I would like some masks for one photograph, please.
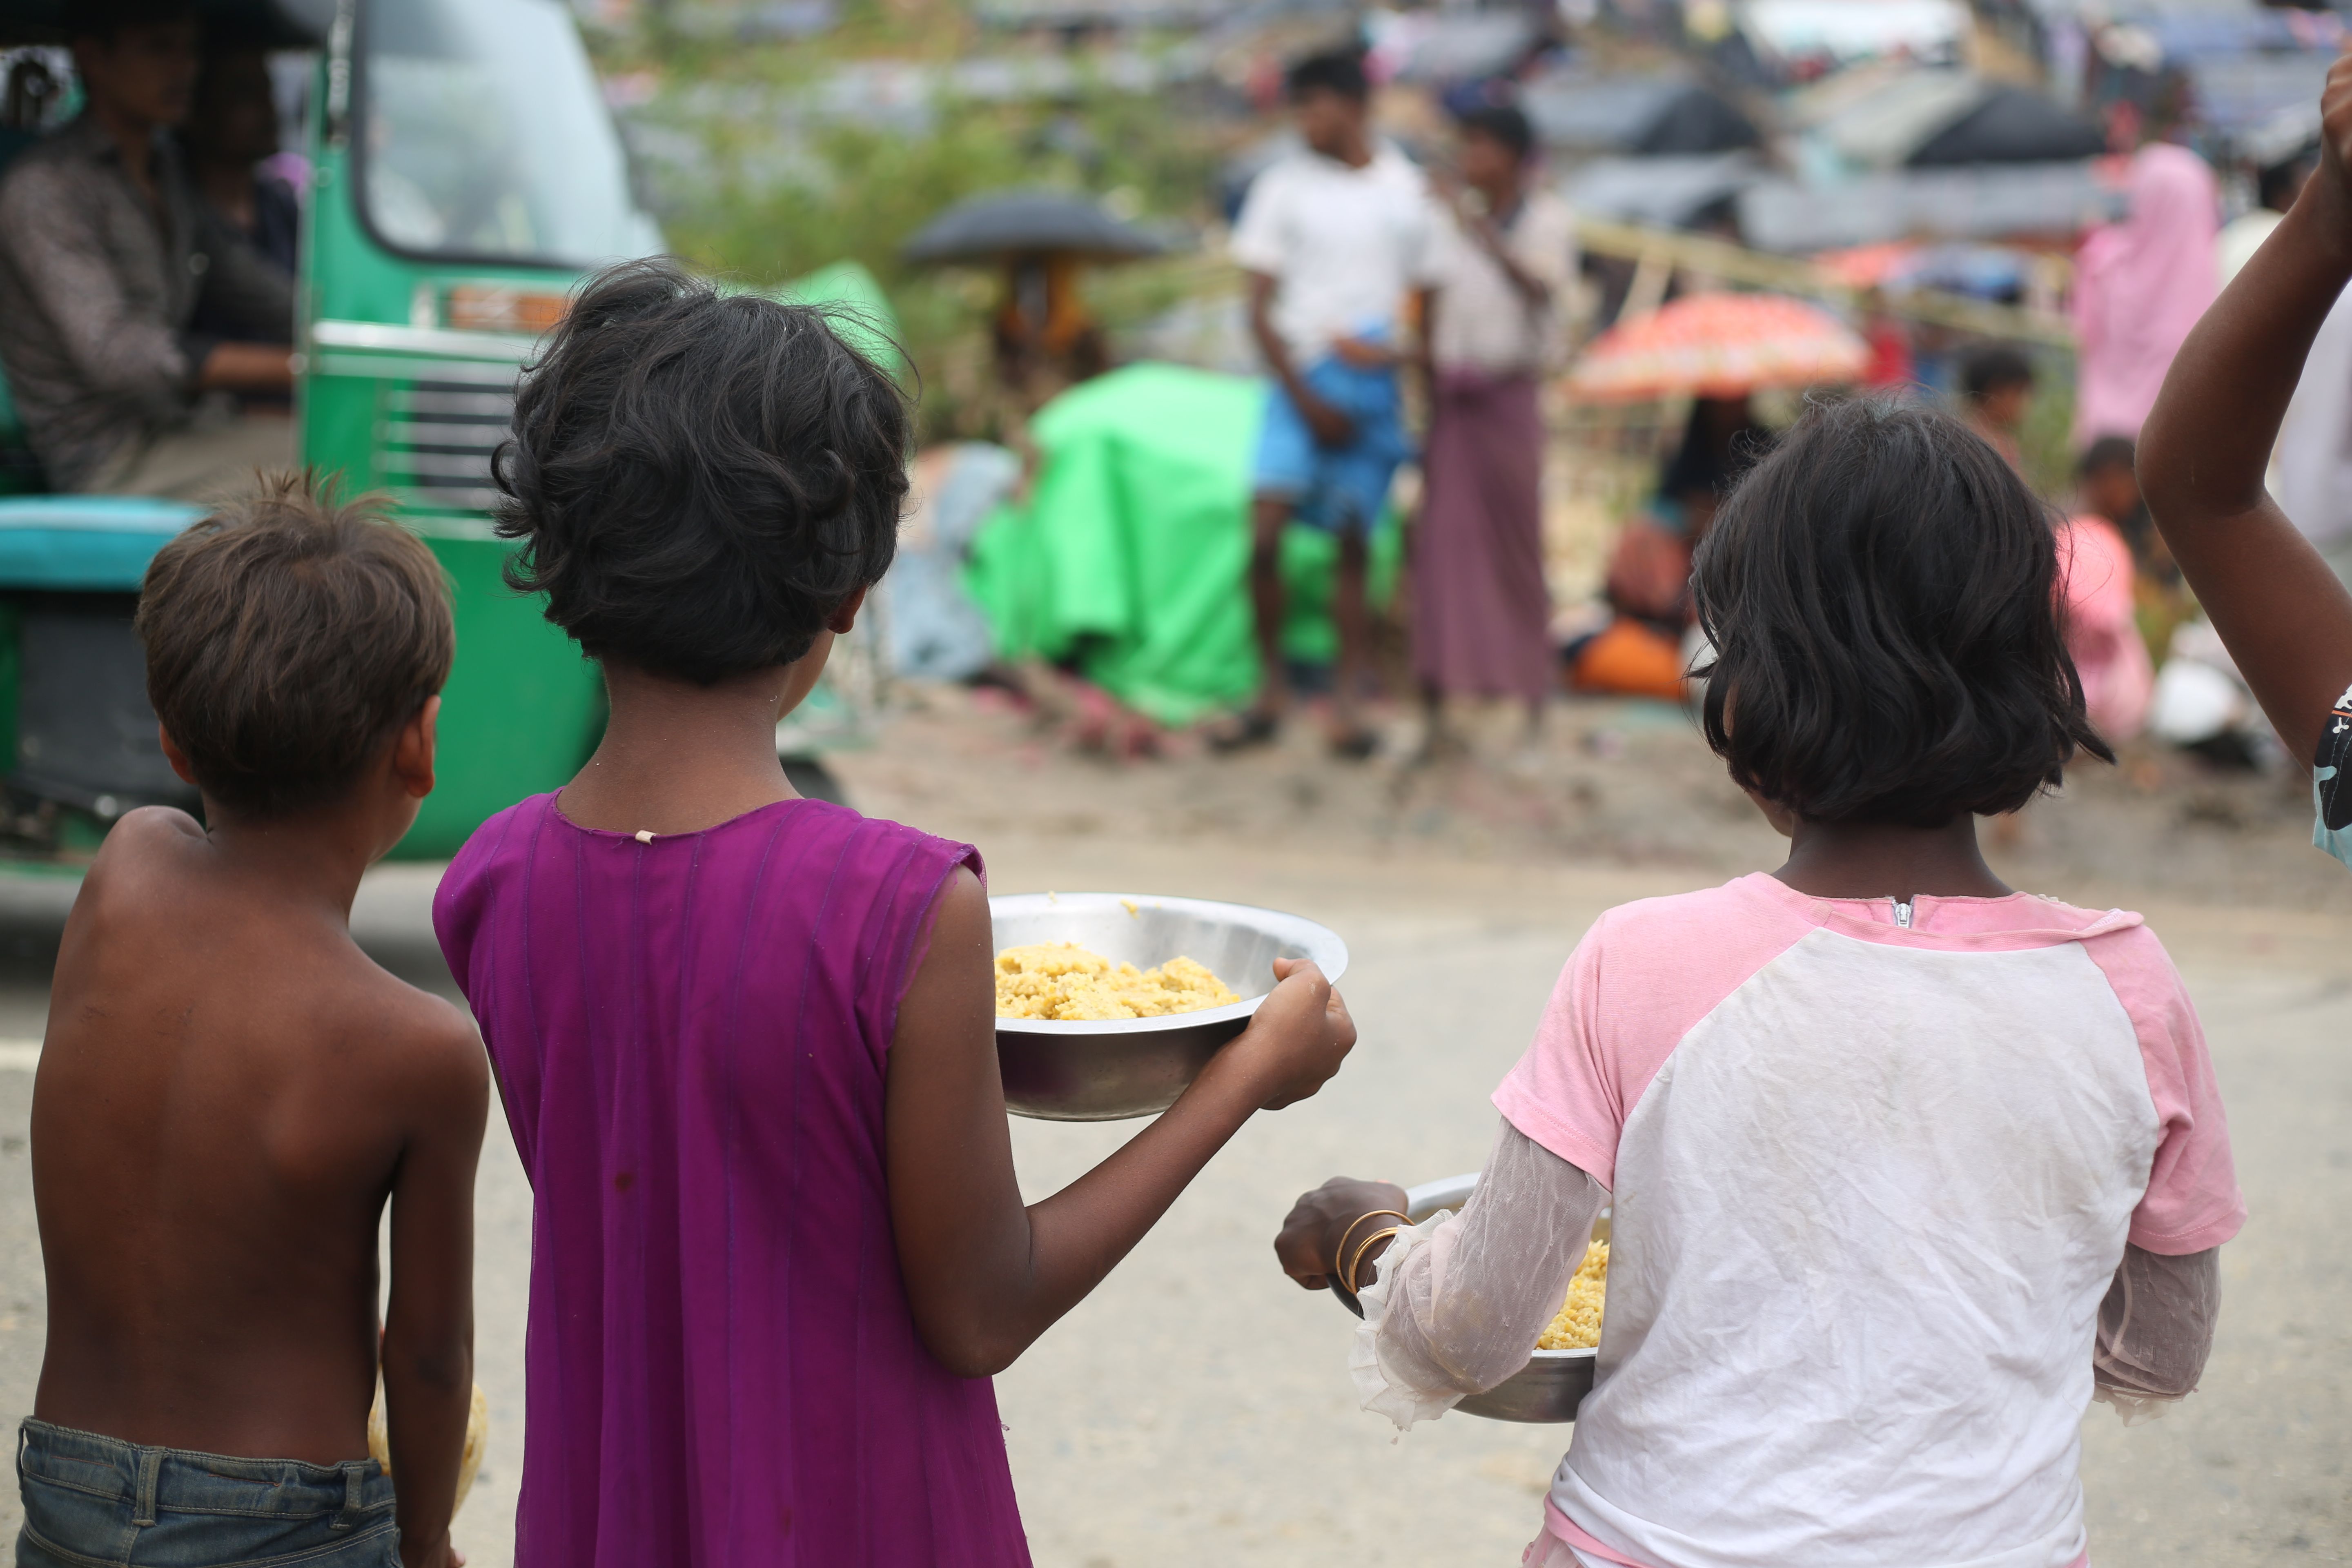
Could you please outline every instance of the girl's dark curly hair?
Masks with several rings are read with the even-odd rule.
[[[721,291],[664,258],[622,263],[592,278],[521,381],[511,437],[493,455],[499,533],[523,542],[506,572],[514,589],[546,595],[546,616],[594,657],[703,684],[800,658],[841,603],[881,577],[894,558],[910,428],[907,399],[891,377],[842,341],[823,310]]]
[[[1938,826],[1963,814],[2008,813],[2059,782],[2077,748],[2111,763],[2114,755],[2086,718],[2083,684],[2063,643],[2055,538],[2048,511],[1994,450],[1954,418],[1930,410],[1858,399],[1815,405],[1727,499],[1695,561],[1693,589],[1700,624],[1716,649],[1703,707],[1704,732],[1737,783],[1808,820]]]

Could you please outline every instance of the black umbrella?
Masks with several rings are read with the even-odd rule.
[[[194,9],[213,40],[267,48],[302,48],[320,46],[334,16],[334,0],[194,0]],[[79,8],[75,0],[0,0],[0,47],[65,42],[73,30],[69,24]]]
[[[1043,190],[996,193],[970,199],[943,212],[908,242],[901,254],[910,262],[928,263],[988,260],[1019,256],[1068,253],[1094,259],[1129,258],[1161,254],[1168,247],[1157,236],[1115,217],[1085,196]]]
[[[2037,92],[2012,85],[1990,86],[1977,104],[1919,145],[1906,162],[1914,168],[1986,163],[2046,163],[2095,157],[2106,151],[2105,138],[2096,126]]]

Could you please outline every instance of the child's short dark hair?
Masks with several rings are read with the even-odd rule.
[[[891,377],[841,340],[823,310],[719,289],[662,258],[620,264],[593,277],[520,384],[511,437],[494,456],[500,534],[523,542],[507,574],[512,587],[547,595],[546,615],[593,657],[702,684],[799,659],[839,605],[882,577],[895,555],[910,427],[907,399]]]
[[[2097,438],[2084,450],[2078,460],[2075,472],[2079,479],[2107,469],[2118,468],[2136,472],[2136,446],[2131,438],[2116,436],[2107,436]]]
[[[304,473],[264,475],[253,494],[219,508],[163,546],[145,573],[135,624],[145,648],[149,700],[163,728],[185,757],[206,800],[251,817],[279,816],[331,804],[352,787],[372,758],[446,680],[456,649],[450,602],[442,569],[421,539],[380,517],[369,499],[343,503]]]
[[[1502,146],[1523,163],[1534,147],[1534,130],[1526,113],[1514,104],[1483,105],[1467,110],[1458,116],[1458,124],[1465,132],[1484,136]]]
[[[1959,369],[1959,384],[1964,395],[1972,401],[1980,400],[2004,389],[2020,386],[2032,387],[2037,379],[2033,363],[2019,349],[2004,344],[1991,344],[1972,350],[1963,357]]]
[[[1700,623],[1716,649],[1703,706],[1703,730],[1736,783],[1809,820],[1938,826],[1963,814],[2004,814],[2058,783],[2077,747],[2111,763],[2114,755],[2087,720],[2082,682],[2064,645],[2057,601],[2057,555],[2051,517],[2005,461],[1960,422],[1934,410],[1858,398],[1813,405],[1726,500],[1695,561],[1693,592]]]
[[[1369,100],[1370,84],[1361,55],[1352,50],[1335,50],[1308,57],[1289,66],[1284,81],[1287,96],[1295,100],[1315,91],[1328,91],[1360,104]]]

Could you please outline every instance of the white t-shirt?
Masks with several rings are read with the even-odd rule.
[[[2216,241],[2217,268],[2221,286],[2226,288],[2283,219],[2284,214],[2266,208],[2257,208],[2234,219],[2221,229]]]
[[[1360,170],[1308,151],[1285,158],[1262,172],[1252,184],[1230,242],[1231,256],[1244,269],[1277,279],[1272,314],[1275,328],[1302,372],[1342,337],[1396,337],[1399,317],[1407,294],[1433,283],[1434,212],[1421,172],[1392,146],[1382,142]]]
[[[1461,368],[1496,374],[1541,373],[1556,366],[1563,356],[1562,331],[1577,279],[1574,214],[1564,201],[1546,190],[1528,191],[1503,234],[1505,249],[1523,270],[1550,288],[1549,300],[1540,306],[1531,304],[1486,247],[1448,214],[1442,219],[1437,247],[1438,295],[1432,354],[1440,370]]]
[[[2338,299],[2316,333],[2280,426],[2268,488],[2295,527],[2316,544],[2330,545],[2352,535],[2352,294]]]
[[[2327,546],[2352,535],[2352,294],[2338,300],[2316,335],[2281,425],[2266,480],[2273,496],[2297,529],[2316,544]],[[2221,283],[2226,288],[2276,227],[2284,215],[2259,207],[2225,226],[2216,242]]]
[[[1549,1498],[1550,1530],[1588,1560],[1660,1568],[2065,1568],[2085,1559],[2078,1426],[2092,1395],[2096,1315],[2129,1243],[2179,1257],[2221,1245],[2243,1220],[2219,1092],[2198,1020],[2168,955],[2136,914],[2084,910],[2032,896],[1916,899],[1903,924],[1890,900],[1814,900],[1759,873],[1709,890],[1618,907],[1598,921],[1570,960],[1535,1041],[1494,1097],[1513,1127],[1612,1191],[1612,1248],[1597,1376]]]

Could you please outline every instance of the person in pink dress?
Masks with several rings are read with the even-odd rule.
[[[510,574],[604,669],[611,719],[597,752],[561,793],[529,798],[486,822],[451,864],[433,911],[443,951],[478,1021],[533,1196],[525,1447],[515,1551],[520,1568],[1011,1568],[1029,1562],[990,1379],[1092,1289],[1252,1114],[1314,1093],[1355,1038],[1343,1005],[1311,963],[1284,964],[1251,1024],[1150,1127],[1059,1194],[1024,1205],[1014,1176],[994,1043],[993,951],[980,857],[972,847],[793,794],[776,757],[775,724],[804,698],[893,555],[910,419],[896,384],[835,336],[823,313],[693,281],[668,261],[646,261],[593,278],[524,379],[497,468],[502,531],[523,544]]]
[[[1946,414],[1858,400],[1813,407],[1724,504],[1694,569],[1699,619],[1716,651],[1702,716],[1708,742],[1791,845],[1780,869],[1604,912],[1570,958],[1531,1045],[1493,1096],[1503,1124],[1467,1205],[1348,1254],[1375,1259],[1351,1365],[1364,1406],[1409,1426],[1519,1371],[1560,1303],[1599,1209],[1612,1205],[1612,1249],[1594,1376],[1523,1562],[1530,1568],[2086,1567],[2080,1424],[2095,1397],[2138,1418],[2196,1388],[2218,1313],[2218,1251],[2244,1220],[2213,1063],[2181,979],[2140,916],[2013,891],[1981,858],[1975,825],[2057,784],[2077,752],[2113,760],[2091,722],[2060,631],[2058,550],[2042,505],[1993,451]],[[1298,1200],[1276,1243],[1285,1270],[1307,1288],[1328,1286],[1350,1228],[1405,1205],[1394,1185],[1338,1178]]]
[[[2104,436],[2137,439],[2175,354],[2218,293],[2219,186],[2204,160],[2183,147],[2157,141],[2140,148],[2129,163],[2126,189],[2130,209],[2121,221],[2094,229],[2078,250],[2072,305],[2079,353],[2074,444],[2079,452]]]
[[[2130,548],[2117,530],[2105,518],[2084,512],[2067,518],[2056,529],[2067,648],[2082,681],[2088,715],[2103,737],[2112,742],[2132,739],[2144,728],[2154,690],[2155,668],[2137,623],[2135,562]]]

